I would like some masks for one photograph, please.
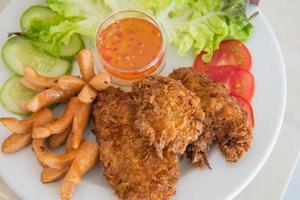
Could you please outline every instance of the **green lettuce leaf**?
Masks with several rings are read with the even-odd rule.
[[[48,7],[58,14],[47,20],[43,19],[43,20],[36,19],[31,22],[30,27],[26,30],[25,37],[34,45],[50,53],[55,56],[58,56],[60,51],[65,45],[69,44],[71,37],[75,34],[79,34],[85,36],[89,38],[94,38],[97,31],[98,26],[102,23],[103,20],[111,11],[102,0],[84,0],[86,1],[78,0],[48,0]]]
[[[123,9],[139,9],[149,13],[158,19],[164,27],[168,40],[173,46],[177,47],[180,55],[185,55],[189,52],[197,54],[202,51],[206,52],[203,58],[205,61],[209,61],[222,40],[232,38],[244,41],[248,39],[251,35],[253,28],[249,19],[246,14],[246,0],[83,0],[48,0],[48,6],[59,14],[60,17],[48,23],[37,23],[33,24],[30,34],[33,38],[38,38],[46,43],[51,43],[53,52],[57,51],[61,45],[68,43],[72,34],[78,33],[92,40],[95,39],[96,33],[99,26],[108,15],[115,11]]]
[[[79,0],[48,0],[47,2],[49,7],[53,10],[60,14],[62,16],[69,19],[86,19],[92,17],[103,19],[108,14],[111,12],[110,8],[106,6],[105,1],[106,0],[83,0],[85,1]]]
[[[251,35],[253,28],[246,14],[246,0],[165,0],[153,0],[149,1],[145,0],[141,4],[145,10],[156,16],[162,24],[163,24],[170,43],[177,47],[180,55],[184,55],[190,51],[197,54],[203,51],[207,53],[203,56],[204,61],[209,61],[213,54],[214,50],[218,49],[220,42],[225,39],[232,38],[243,41],[247,40]]]
[[[48,47],[51,43],[51,48],[50,53],[57,56],[57,53],[62,46],[69,43],[70,39],[73,34],[78,34],[85,36],[91,40],[91,41],[95,39],[97,30],[100,25],[107,16],[114,11],[127,8],[135,8],[139,1],[135,0],[63,0],[48,0],[47,2],[49,7],[54,11],[59,14],[59,17],[49,21],[49,23],[43,21],[39,21],[32,23],[30,29],[27,34],[33,44],[42,48]]]

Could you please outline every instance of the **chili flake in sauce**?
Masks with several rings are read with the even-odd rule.
[[[163,42],[162,34],[159,28],[152,23],[144,19],[138,18],[124,18],[126,19],[121,19],[111,24],[98,35],[97,42],[97,48],[103,60],[105,61],[104,68],[113,75],[117,76],[117,77],[129,80],[138,78],[150,74],[156,70],[162,62],[163,55],[159,55],[162,48]]]

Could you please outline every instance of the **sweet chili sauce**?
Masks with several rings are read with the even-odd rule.
[[[119,19],[109,25],[98,34],[97,41],[97,48],[104,67],[110,74],[120,79],[127,80],[135,80],[151,74],[157,70],[163,62],[164,54],[165,52],[161,50],[164,48],[163,37],[162,33],[158,26],[145,19],[132,17],[128,18]]]

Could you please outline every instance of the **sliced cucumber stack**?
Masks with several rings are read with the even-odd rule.
[[[40,21],[50,25],[57,25],[54,23],[58,23],[62,19],[57,13],[53,11],[49,8],[45,6],[41,6],[37,5],[39,6],[33,6],[29,8],[23,13],[21,18],[20,20],[20,24],[23,32],[25,33],[29,31],[33,22],[36,21]],[[78,34],[73,34],[70,39],[69,43],[65,45],[62,45],[59,50],[55,53],[51,51],[51,44],[40,41],[32,41],[32,44],[56,56],[65,57],[72,57],[76,55],[84,46],[81,36]]]
[[[33,46],[26,40],[24,38],[15,36],[9,39],[5,44],[2,50],[2,57],[7,66],[14,72],[19,75],[23,75],[23,68],[27,65],[32,67],[40,74],[49,77],[58,77],[71,72],[72,68],[72,63],[67,60],[57,58],[39,50]]]
[[[1,90],[0,95],[0,99],[4,107],[11,112],[18,114],[24,115],[28,113],[21,110],[19,106],[20,104],[21,103],[32,98],[36,93],[22,85],[20,81],[21,77],[17,75],[14,75],[5,82]]]

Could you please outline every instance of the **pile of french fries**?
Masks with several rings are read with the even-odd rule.
[[[2,152],[6,154],[14,153],[22,149],[31,144],[36,157],[42,167],[41,176],[41,183],[48,183],[63,179],[61,187],[60,194],[62,200],[67,200],[71,199],[73,191],[83,175],[94,166],[98,159],[98,149],[97,145],[90,141],[83,139],[84,131],[89,119],[93,102],[97,96],[97,92],[106,89],[110,84],[110,77],[105,73],[97,75],[94,73],[93,58],[90,51],[85,49],[78,53],[77,59],[82,77],[68,75],[55,79],[45,77],[38,74],[30,67],[24,67],[24,76],[21,80],[22,84],[31,89],[39,93],[28,101],[20,103],[20,108],[27,112],[32,112],[32,115],[22,120],[18,120],[14,118],[1,118],[0,121],[5,128],[12,133],[2,142]],[[57,118],[53,112],[46,107],[62,102],[68,102],[63,115]],[[61,155],[50,152],[48,148],[54,149],[59,147],[65,143],[65,153]]]

